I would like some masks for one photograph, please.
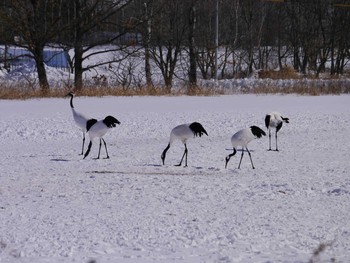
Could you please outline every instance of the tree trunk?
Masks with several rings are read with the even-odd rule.
[[[83,64],[82,66],[83,58],[83,49],[82,45],[76,44],[75,48],[74,49],[75,54],[74,65],[74,82],[75,90],[77,91],[81,91],[83,87]]]
[[[147,5],[147,3],[145,3],[145,9],[147,25],[146,26],[146,34],[145,38],[146,40],[144,44],[145,52],[145,69],[146,83],[147,87],[149,87],[153,86],[151,74],[150,57],[150,51],[149,46],[151,38],[151,18],[150,18],[152,15],[151,11]]]
[[[189,60],[190,64],[189,71],[189,86],[190,90],[191,90],[196,87],[197,83],[196,60],[194,37],[195,23],[195,7],[191,6],[190,10],[189,21]]]
[[[151,87],[153,86],[151,74],[150,57],[149,45],[145,46],[145,69],[146,83],[147,87]]]
[[[43,48],[37,48],[34,53],[34,56],[36,64],[39,82],[40,87],[40,91],[44,94],[48,94],[50,89],[47,77],[44,61],[43,52]]]
[[[294,71],[295,69],[298,73],[300,69],[299,56],[298,47],[296,46],[294,46],[293,49],[293,65]]]
[[[170,74],[169,76],[165,76],[164,78],[166,91],[167,93],[171,93],[172,83],[172,77]]]

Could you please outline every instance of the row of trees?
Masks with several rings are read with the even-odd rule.
[[[145,62],[144,66],[147,85],[152,85],[152,70],[150,61],[152,60],[162,73],[166,87],[170,90],[179,60],[185,57],[185,63],[188,74],[187,79],[190,87],[196,85],[198,71],[205,78],[249,75],[255,70],[291,66],[298,72],[307,73],[310,69],[317,75],[326,70],[326,63],[330,61],[330,74],[342,74],[350,56],[350,32],[348,28],[350,21],[350,5],[342,0],[187,0],[10,0],[0,0],[1,44],[20,46],[30,51],[36,64],[40,87],[43,92],[49,92],[49,86],[45,70],[43,55],[44,47],[53,44],[67,50],[75,50],[70,66],[74,72],[74,82],[76,90],[83,88],[83,72],[102,64],[83,67],[84,60],[97,54],[90,50],[99,45],[117,43],[102,52],[125,51],[123,57],[102,62],[107,64],[128,58],[133,53],[141,49]],[[135,37],[135,41],[124,42],[120,41],[127,34],[141,35],[141,39]],[[216,24],[218,22],[218,45],[221,51],[217,61]],[[221,72],[215,72],[218,67]]]

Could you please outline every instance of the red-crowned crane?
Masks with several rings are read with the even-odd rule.
[[[206,131],[201,124],[197,122],[194,122],[190,124],[184,124],[177,126],[173,128],[170,134],[170,138],[169,142],[167,146],[164,150],[161,156],[162,161],[164,166],[164,164],[166,156],[166,154],[174,140],[179,140],[184,144],[185,148],[183,155],[180,162],[177,166],[181,166],[182,162],[185,156],[185,167],[187,167],[187,156],[188,152],[187,145],[187,140],[191,138],[193,138],[197,136],[201,137],[204,134],[208,135]]]
[[[87,132],[89,136],[90,140],[90,142],[88,146],[88,148],[84,155],[84,159],[87,157],[90,152],[92,144],[93,139],[97,137],[98,138],[100,139],[99,150],[97,158],[98,160],[100,157],[100,153],[102,142],[103,141],[105,147],[106,153],[106,159],[110,158],[109,157],[105,140],[103,138],[104,135],[112,128],[116,127],[116,124],[120,124],[120,123],[117,119],[112,116],[108,116],[103,119],[104,120],[97,121],[96,119],[92,119],[87,122]]]
[[[288,123],[289,123],[289,118],[282,117],[280,113],[278,112],[271,112],[265,116],[265,125],[268,130],[269,134],[269,149],[267,150],[271,151],[271,129],[275,128],[275,135],[276,147],[275,151],[280,151],[278,150],[277,139],[277,134],[278,132],[281,128],[283,124],[283,122]]]
[[[236,148],[239,146],[243,147],[242,148],[242,152],[240,160],[238,167],[239,170],[244,153],[244,148],[245,148],[249,155],[253,170],[254,168],[255,170],[251,156],[251,154],[247,147],[248,143],[257,138],[261,138],[261,137],[266,135],[266,134],[263,130],[256,126],[250,126],[252,127],[240,130],[234,134],[231,138],[231,142],[233,147],[233,153],[228,155],[226,158],[225,168],[227,168],[227,165],[231,157],[235,155],[237,151]]]

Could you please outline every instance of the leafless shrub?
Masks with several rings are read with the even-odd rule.
[[[107,87],[108,85],[107,76],[103,74],[97,74],[97,75],[92,77],[93,85],[93,86],[102,87]]]
[[[346,93],[350,93],[350,82],[346,80],[329,80],[307,79],[301,79],[289,83],[286,85],[281,82],[270,82],[263,84],[255,86],[250,92],[258,94],[292,94],[309,95],[316,96],[323,95],[332,94],[336,95]]]
[[[141,62],[137,62],[134,60],[128,60],[126,64],[122,63],[120,63],[116,66],[110,65],[108,69],[108,71],[113,74],[110,74],[111,78],[111,82],[115,85],[122,87],[124,89],[128,89],[134,86],[136,81],[138,82],[141,80],[137,80],[135,70]]]
[[[266,78],[273,79],[300,79],[301,77],[293,68],[289,67],[285,67],[278,71],[272,70],[263,70],[258,72],[258,74],[259,78],[266,79]]]

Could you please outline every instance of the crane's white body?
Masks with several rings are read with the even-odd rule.
[[[89,137],[91,141],[95,138],[102,138],[110,129],[111,128],[107,127],[103,121],[104,120],[99,120],[89,129],[88,134]]]
[[[247,146],[247,144],[256,138],[251,131],[250,127],[246,129],[244,129],[240,130],[234,134],[231,138],[231,141],[233,148],[237,148],[238,146],[245,147]]]
[[[192,130],[189,128],[190,124],[181,124],[183,125],[179,125],[172,129],[170,136],[169,143],[172,144],[175,140],[179,140],[184,144],[186,144],[187,140],[191,138],[194,138],[195,136]]]
[[[283,121],[281,115],[282,117],[281,113],[277,112],[269,112],[271,113],[266,114],[270,116],[269,119],[268,127],[267,128],[269,129],[278,127],[278,125],[280,125]]]
[[[206,131],[201,124],[197,122],[193,122],[193,123],[179,125],[173,128],[170,134],[170,137],[169,142],[167,146],[164,150],[161,156],[162,161],[164,166],[166,154],[172,144],[175,140],[179,140],[184,144],[185,148],[184,153],[179,164],[176,166],[181,166],[184,157],[186,157],[185,160],[185,168],[187,165],[187,155],[188,151],[187,146],[187,140],[191,138],[193,138],[197,136],[201,137],[204,134],[208,135]]]

